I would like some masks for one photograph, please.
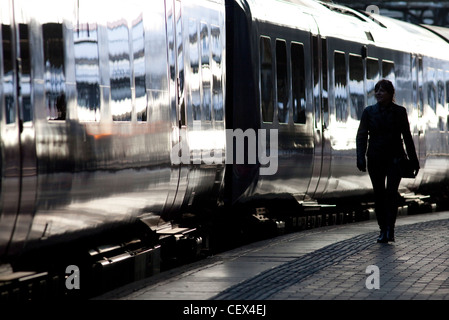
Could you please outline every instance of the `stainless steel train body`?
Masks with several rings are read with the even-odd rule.
[[[224,4],[218,1],[43,1],[1,0],[1,13],[1,130],[2,170],[0,208],[0,256],[13,255],[46,243],[72,240],[87,234],[94,234],[108,227],[132,222],[141,215],[154,215],[157,224],[158,218],[179,210],[183,203],[214,200],[223,180],[224,161],[205,166],[192,163],[173,164],[172,152],[184,139],[212,143],[215,149],[224,148],[224,133],[225,33]],[[194,155],[199,145],[192,142],[190,150]]]
[[[370,193],[369,179],[355,169],[355,136],[362,109],[373,101],[374,82],[383,77],[393,79],[397,90],[396,101],[407,108],[416,146],[419,151],[422,168],[417,179],[404,181],[402,187],[414,190],[426,185],[441,183],[447,179],[449,82],[448,41],[425,29],[378,16],[371,17],[337,6],[302,0],[291,1],[215,0],[101,1],[1,0],[0,78],[1,124],[0,256],[5,260],[26,250],[99,233],[113,226],[130,223],[143,216],[156,222],[170,219],[178,212],[230,205],[255,196],[288,196],[300,201],[313,199],[322,201]],[[237,149],[233,142],[238,132],[251,133],[270,156],[277,155],[276,162],[250,161],[252,146],[246,148],[247,163],[240,163],[228,155]]]
[[[251,186],[247,181],[244,190],[246,196],[275,194],[293,196],[300,202],[315,199],[326,203],[370,194],[372,188],[368,176],[356,170],[355,138],[362,111],[367,106],[375,103],[374,84],[383,77],[392,80],[396,88],[396,102],[407,108],[411,129],[419,155],[422,169],[416,179],[404,179],[400,187],[403,192],[428,187],[426,193],[448,179],[448,153],[449,59],[448,29],[417,26],[380,16],[362,13],[333,4],[310,1],[293,0],[288,1],[235,1],[233,18],[240,21],[231,25],[228,30],[239,42],[230,49],[228,44],[228,61],[233,60],[233,66],[238,65],[240,57],[246,54],[251,65],[244,70],[237,68],[227,72],[228,83],[227,108],[237,110],[226,121],[233,119],[235,127],[252,127],[242,119],[251,119],[258,128],[278,130],[278,169],[275,175],[259,175],[255,167]],[[239,98],[250,91],[255,96],[240,103]],[[247,114],[242,117],[239,110],[246,110]],[[252,83],[244,85],[239,79]]]

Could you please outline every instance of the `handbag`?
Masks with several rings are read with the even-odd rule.
[[[400,174],[402,178],[414,178],[416,177],[415,173],[415,169],[413,164],[412,161],[405,156],[406,157],[401,158],[398,163]]]

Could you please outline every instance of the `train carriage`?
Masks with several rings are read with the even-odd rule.
[[[18,255],[24,247],[28,249],[50,242],[67,241],[78,238],[78,234],[95,234],[112,226],[131,223],[143,215],[158,222],[170,219],[183,205],[217,198],[223,175],[223,160],[206,166],[194,157],[200,150],[194,140],[209,141],[220,153],[224,153],[224,135],[216,134],[224,129],[225,28],[224,5],[216,1],[159,1],[148,3],[141,1],[122,2],[88,1],[15,1],[3,0],[2,5],[1,79],[2,123],[1,127],[2,155],[0,242],[0,256]],[[189,162],[177,163],[174,151],[181,141],[193,147],[178,151],[188,153]],[[216,139],[204,140],[206,134]]]
[[[355,137],[362,111],[367,105],[374,104],[374,84],[383,77],[392,80],[397,89],[396,101],[407,108],[416,147],[419,151],[422,170],[415,180],[403,180],[402,191],[416,191],[432,182],[439,183],[447,179],[446,166],[447,142],[447,62],[448,42],[442,30],[433,32],[424,26],[417,26],[373,14],[363,13],[334,4],[305,1],[247,1],[235,5],[250,25],[248,32],[242,32],[240,41],[250,43],[253,66],[244,70],[234,77],[234,82],[239,82],[245,72],[252,72],[252,79],[256,88],[254,106],[247,109],[248,116],[254,113],[259,117],[258,128],[274,128],[279,131],[278,170],[275,175],[259,176],[254,173],[255,185],[253,194],[283,193],[294,196],[299,202],[314,199],[331,202],[342,196],[362,196],[370,193],[371,184],[367,176],[354,170],[355,156]],[[239,91],[240,84],[235,85],[229,91]],[[243,52],[234,52],[234,56],[241,56]],[[434,171],[440,173],[432,179]],[[240,102],[227,100],[235,105]]]

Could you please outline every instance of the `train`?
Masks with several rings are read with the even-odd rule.
[[[155,265],[160,242],[184,239],[199,245],[207,236],[191,236],[208,225],[221,224],[231,226],[250,218],[282,225],[283,217],[303,210],[366,201],[373,195],[369,177],[356,169],[355,137],[363,108],[375,103],[374,86],[379,79],[390,79],[396,87],[396,103],[406,108],[421,167],[416,179],[403,179],[400,189],[403,194],[425,195],[445,203],[449,174],[449,29],[430,25],[414,25],[370,12],[358,11],[327,1],[303,0],[107,0],[39,0],[0,0],[1,9],[0,74],[1,168],[0,201],[0,275],[16,274],[25,271],[43,271],[44,261],[72,255],[79,248],[89,248],[89,256],[101,257],[100,269],[106,270],[115,260],[105,254],[118,246],[105,247],[103,241],[125,241],[128,249],[137,229],[150,244],[146,249],[125,250],[129,259]],[[221,235],[230,238],[234,233],[224,231]]]

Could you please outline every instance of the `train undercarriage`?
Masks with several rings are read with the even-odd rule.
[[[358,200],[357,205],[349,206],[337,201],[322,203],[311,201],[298,202],[293,197],[274,197],[276,198],[255,197],[228,210],[222,207],[195,214],[184,212],[177,221],[163,223],[155,223],[153,218],[143,215],[132,225],[116,227],[96,237],[87,237],[82,240],[68,243],[62,242],[45,250],[32,251],[17,257],[14,262],[0,265],[0,301],[20,301],[58,299],[89,299],[124,285],[148,278],[172,268],[256,241],[272,238],[283,234],[316,228],[375,219],[374,202],[369,199]],[[443,200],[429,196],[405,193],[400,196],[398,215],[410,215],[444,210],[447,206]]]

